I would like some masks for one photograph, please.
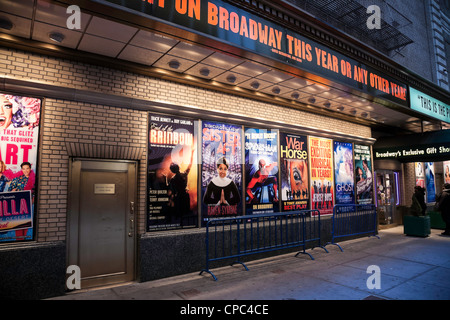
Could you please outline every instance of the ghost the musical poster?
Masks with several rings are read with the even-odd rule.
[[[334,141],[334,164],[335,186],[335,198],[336,204],[354,204],[355,200],[354,185],[353,152],[353,147],[352,143],[348,143],[344,142]]]

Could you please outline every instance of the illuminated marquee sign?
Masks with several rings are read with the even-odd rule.
[[[284,27],[277,25],[239,8],[220,0],[96,0],[99,2],[121,8],[125,7],[168,22],[211,36],[253,52],[266,56],[341,83],[369,94],[407,106],[407,86],[381,73],[374,69],[307,38]]]
[[[444,103],[413,88],[410,88],[410,105],[411,109],[412,109],[445,122],[450,123],[450,106]]]
[[[438,131],[426,132],[424,133],[390,137],[385,137],[379,138],[373,147],[373,155],[375,160],[394,159],[403,162],[434,161],[441,161],[450,159],[450,130],[440,130]]]

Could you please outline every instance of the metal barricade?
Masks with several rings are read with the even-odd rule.
[[[311,248],[319,247],[323,249],[328,253],[328,250],[322,245],[321,232],[321,217],[320,213],[318,209],[311,210],[302,210],[301,212],[305,213],[305,242],[310,244]]]
[[[206,225],[206,263],[205,268],[200,273],[206,272],[211,274],[215,281],[217,278],[210,269],[210,262],[228,259],[236,259],[232,264],[239,263],[248,271],[247,266],[239,258],[249,255],[296,247],[300,247],[301,251],[297,252],[296,256],[301,253],[306,254],[313,260],[313,256],[306,252],[306,217],[309,212],[310,217],[312,212],[304,211],[254,215],[213,219],[209,220]]]
[[[365,235],[379,237],[377,234],[377,214],[375,205],[371,204],[349,204],[347,205],[335,205],[333,210],[332,225],[332,237],[331,241],[325,245],[332,244],[338,246],[341,251],[343,251],[342,247],[334,241],[339,238],[361,235]]]

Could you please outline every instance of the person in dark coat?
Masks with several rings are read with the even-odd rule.
[[[411,213],[415,216],[421,216],[425,215],[426,209],[427,208],[424,198],[425,200],[425,189],[420,186],[415,186],[414,189],[414,193],[412,197]]]
[[[446,226],[445,231],[441,234],[444,235],[450,235],[450,184],[445,182],[443,190],[436,200],[437,204],[438,211],[440,211],[443,220],[446,224]]]

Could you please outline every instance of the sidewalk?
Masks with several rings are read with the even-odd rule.
[[[245,263],[250,271],[245,271],[241,265],[228,266],[212,270],[217,277],[217,282],[207,272],[199,276],[199,272],[143,283],[133,283],[113,287],[74,292],[50,300],[306,300],[358,300],[383,299],[414,300],[450,300],[450,237],[440,235],[442,230],[432,229],[432,234],[426,238],[407,236],[403,234],[403,225],[394,228],[379,231],[380,240],[374,237],[366,237],[339,243],[344,251],[333,245],[327,245],[328,253],[320,248],[308,251],[316,260],[312,260],[306,255],[300,255],[288,254]],[[367,268],[373,264],[380,268],[380,289],[368,289],[367,282],[372,273],[367,273]]]

